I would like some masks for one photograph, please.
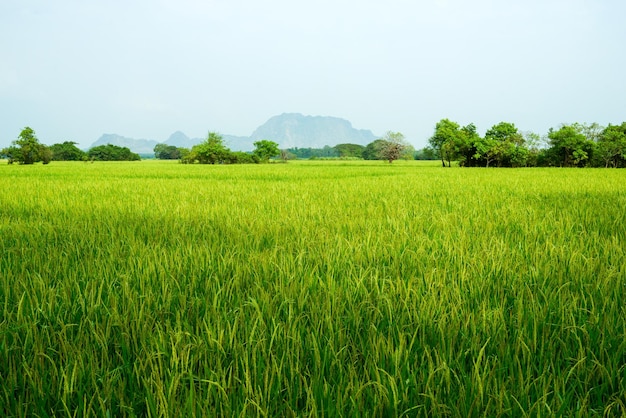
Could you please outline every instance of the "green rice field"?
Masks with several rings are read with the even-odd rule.
[[[258,165],[191,165],[154,161],[111,163],[53,162],[48,165],[18,166],[1,161],[0,174],[0,416],[298,417],[498,417],[626,417],[626,171],[613,169],[500,169],[442,168],[435,162],[308,161]]]

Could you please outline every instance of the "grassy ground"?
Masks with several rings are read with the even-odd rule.
[[[623,416],[626,412],[626,171],[605,169],[442,169],[435,163],[397,162],[296,162],[256,166],[192,166],[155,161],[128,163],[53,163],[47,166],[0,166],[0,415],[7,416],[212,416]]]

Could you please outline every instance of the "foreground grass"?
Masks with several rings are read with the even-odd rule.
[[[626,386],[626,254],[626,172],[617,170],[537,169],[445,169],[415,163],[315,162],[252,166],[189,166],[156,162],[133,163],[54,163],[47,166],[0,166],[0,416],[96,415],[185,416],[624,416]]]

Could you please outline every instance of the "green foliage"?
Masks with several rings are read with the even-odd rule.
[[[456,151],[459,141],[463,140],[463,134],[460,128],[460,125],[448,119],[443,119],[436,124],[434,135],[429,140],[430,146],[439,153],[443,167],[446,167],[445,160],[448,160],[448,166],[450,166],[451,160],[458,156]]]
[[[237,164],[257,164],[262,162],[257,154],[239,151],[231,152],[230,163]]]
[[[363,151],[362,156],[363,154],[363,159],[368,160],[378,160],[382,159],[380,152],[380,150],[384,144],[384,139],[377,139],[367,145]]]
[[[258,163],[261,161],[258,155],[244,152],[234,152],[227,148],[223,140],[222,136],[215,132],[209,132],[206,140],[200,144],[193,146],[191,150],[180,149],[181,155],[180,161],[184,164],[192,164],[196,163],[203,164],[245,164]]]
[[[79,161],[83,160],[86,155],[86,153],[77,147],[75,142],[69,141],[64,141],[66,142],[54,144],[50,146],[50,150],[52,153],[52,160],[59,161]]]
[[[417,160],[439,160],[440,158],[437,151],[431,147],[424,147],[424,148],[417,150],[414,154],[414,159]]]
[[[293,156],[297,159],[308,159],[317,158],[336,157],[340,157],[338,152],[334,147],[326,146],[322,147],[324,148],[288,148],[285,150],[288,156]],[[295,159],[293,158],[287,158],[290,159]]]
[[[25,127],[21,132],[17,140],[12,142],[12,146],[5,148],[0,151],[0,154],[8,159],[9,163],[17,162],[21,164],[33,164],[40,161],[47,165],[51,160],[52,155],[48,147],[40,143],[36,136],[35,131],[29,127]]]
[[[597,158],[604,167],[622,168],[626,167],[626,121],[620,125],[610,125],[604,129],[601,135],[599,136],[596,150],[597,154]]]
[[[139,155],[132,152],[128,147],[122,147],[111,144],[107,144],[94,147],[88,150],[87,157],[93,161],[138,161],[141,159]]]
[[[563,125],[560,129],[556,130],[551,128],[548,134],[551,148],[550,149],[549,158],[552,164],[557,166],[572,167],[576,167],[585,166],[592,156],[593,151],[595,147],[595,143],[587,138],[582,132],[579,126],[573,125]]]
[[[0,152],[0,157],[5,158],[7,158],[8,162],[8,164],[12,164],[17,161],[21,161],[21,149],[15,146],[11,146],[9,147],[3,148]]]
[[[526,166],[530,155],[529,151],[525,146],[525,140],[514,124],[506,122],[500,122],[487,131],[484,138],[476,137],[474,144],[475,153],[472,159],[472,165],[477,166],[486,166],[495,165],[499,167],[522,167]]]
[[[339,144],[334,147],[340,157],[345,158],[363,158],[363,153],[365,149],[365,146],[357,144],[344,143],[346,144]]]
[[[155,158],[159,159],[168,160],[172,160],[181,159],[183,152],[184,154],[183,148],[179,148],[175,146],[171,145],[163,144],[157,144],[154,148]]]
[[[215,132],[209,132],[206,140],[200,144],[194,145],[189,153],[183,162],[192,163],[196,162],[202,164],[217,164],[230,163],[232,159],[231,152],[225,145],[222,136]]]
[[[282,416],[548,417],[625,416],[626,329],[624,271],[626,263],[626,185],[622,171],[562,169],[445,169],[424,161],[392,166],[368,161],[330,163],[310,161],[268,166],[188,166],[158,161],[88,165],[66,162],[21,171],[0,164],[0,416],[16,416]]]
[[[255,148],[253,153],[257,158],[259,162],[268,162],[270,158],[280,155],[280,151],[277,143],[272,141],[266,140],[255,141],[254,144]]]

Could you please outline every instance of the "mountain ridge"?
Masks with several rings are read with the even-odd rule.
[[[269,118],[266,122],[255,129],[250,136],[240,136],[224,134],[222,136],[226,145],[234,151],[251,151],[254,147],[253,142],[260,140],[270,140],[278,143],[281,149],[294,148],[320,148],[326,146],[334,146],[341,143],[350,143],[365,145],[379,138],[369,130],[363,129],[355,129],[348,120],[330,116],[314,116],[297,113],[284,113]],[[181,131],[175,131],[166,140],[161,142],[150,139],[134,139],[115,134],[104,134],[90,146],[92,147],[109,143],[113,145],[128,147],[131,151],[143,154],[152,153],[155,145],[162,143],[179,147],[189,148],[205,140],[202,138],[191,138]]]

